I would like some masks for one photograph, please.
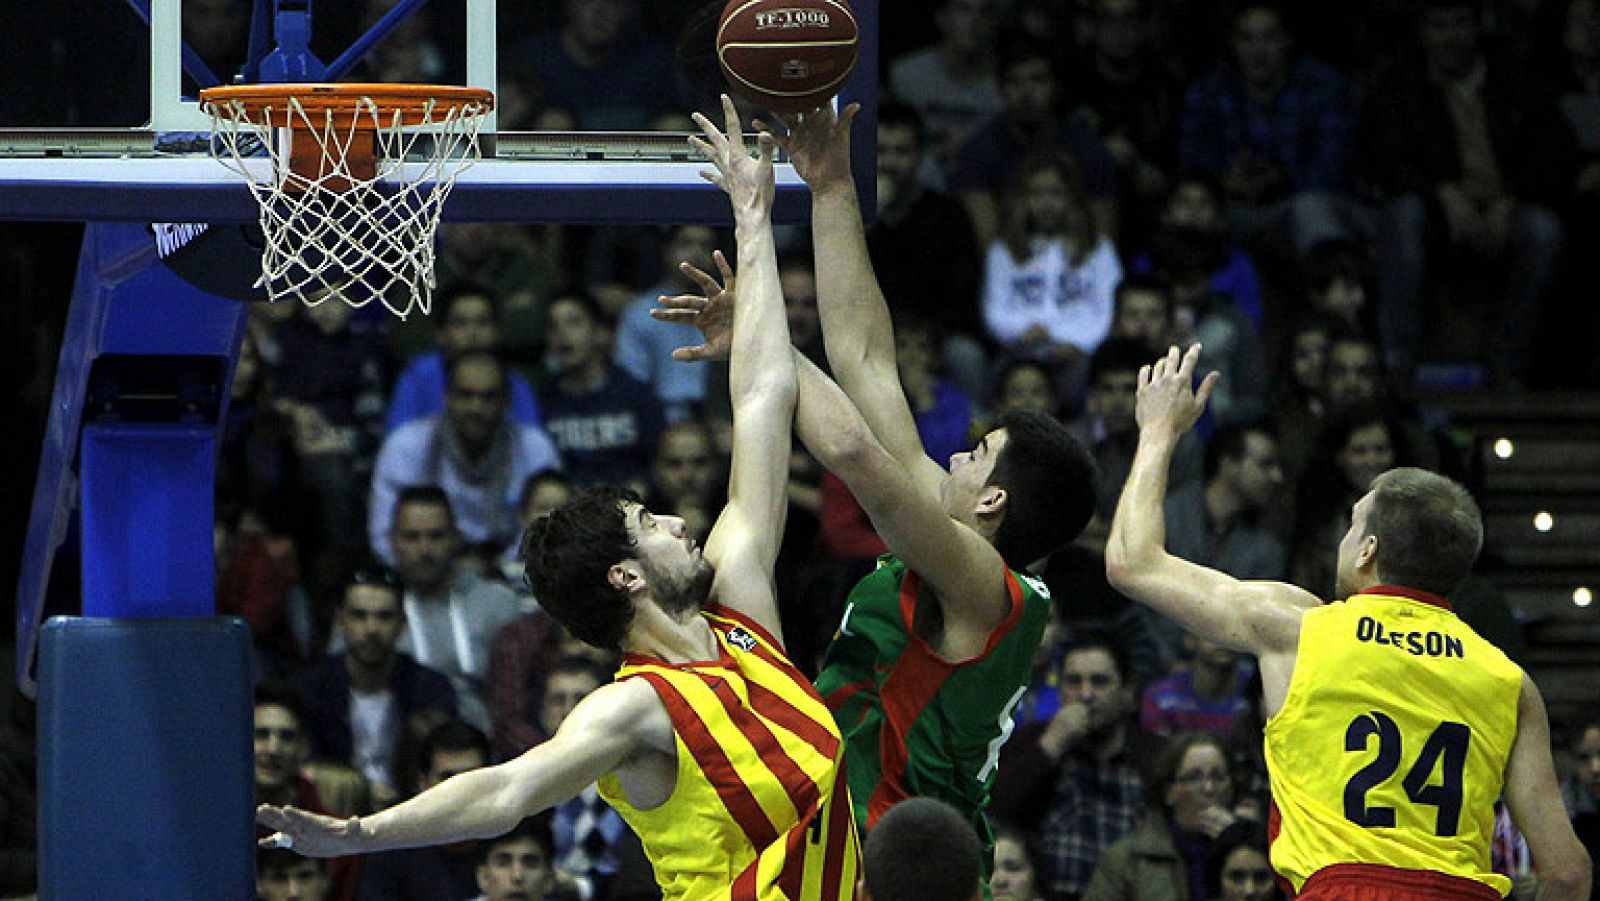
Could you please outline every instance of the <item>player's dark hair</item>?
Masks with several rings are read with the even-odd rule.
[[[1378,568],[1384,582],[1423,590],[1443,597],[1467,578],[1483,544],[1483,524],[1477,503],[1462,485],[1442,475],[1418,468],[1406,467],[1389,470],[1374,480],[1365,531],[1378,539]]]
[[[994,465],[989,481],[1006,490],[1008,497],[1004,515],[994,538],[994,545],[1009,566],[1020,570],[1077,537],[1094,513],[1097,496],[1097,475],[1095,461],[1085,446],[1064,424],[1049,415],[1019,410],[1003,414],[996,427],[1006,431],[1007,439]]]
[[[882,817],[868,835],[864,844],[862,866],[866,887],[875,901],[969,901],[980,891],[981,851],[973,827],[947,804],[928,797],[914,797],[896,804]]]
[[[635,613],[626,592],[610,585],[607,574],[612,566],[635,554],[635,542],[627,531],[623,503],[637,498],[614,487],[602,486],[586,493],[529,525],[521,541],[520,554],[525,566],[526,580],[544,608],[577,639],[599,648],[618,651]]]
[[[1176,780],[1184,758],[1195,747],[1210,746],[1217,749],[1226,767],[1229,759],[1228,749],[1222,739],[1209,731],[1193,730],[1176,734],[1164,745],[1151,764],[1145,788],[1145,801],[1152,809],[1164,811],[1168,809],[1166,794]],[[1230,787],[1233,782],[1233,776],[1229,770]]]

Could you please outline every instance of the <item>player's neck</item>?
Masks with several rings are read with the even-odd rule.
[[[639,654],[675,664],[719,659],[720,655],[718,644],[707,621],[695,610],[686,611],[680,616],[669,615],[653,603],[645,603],[640,607],[623,645],[624,652]]]

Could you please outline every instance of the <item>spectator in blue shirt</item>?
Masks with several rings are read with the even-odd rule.
[[[548,359],[554,376],[541,395],[548,431],[562,455],[566,472],[581,489],[604,483],[624,485],[642,493],[648,479],[651,456],[663,426],[662,410],[648,386],[608,360],[602,340],[607,333],[600,304],[584,294],[570,293],[554,300],[548,309]]]
[[[446,359],[471,351],[493,351],[499,342],[500,334],[497,314],[497,300],[488,288],[464,283],[439,298],[440,324],[437,349],[416,354],[396,382],[387,410],[386,431],[391,432],[410,421],[438,416],[445,409]],[[532,387],[521,375],[511,372],[509,376],[511,417],[517,424],[538,427],[542,422]]]
[[[1180,122],[1179,166],[1208,172],[1220,179],[1230,205],[1229,225],[1237,239],[1298,257],[1323,240],[1347,236],[1367,218],[1354,203],[1337,196],[1347,185],[1347,163],[1353,132],[1353,87],[1346,77],[1326,64],[1296,54],[1282,8],[1269,0],[1250,0],[1238,7],[1231,18],[1231,57],[1190,86]]]

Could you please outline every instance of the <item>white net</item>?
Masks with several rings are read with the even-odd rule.
[[[385,109],[370,97],[360,96],[344,109],[307,109],[297,98],[287,98],[278,108],[232,100],[205,104],[212,122],[211,154],[245,179],[258,202],[264,243],[261,274],[256,284],[273,301],[292,297],[313,306],[335,297],[357,308],[377,300],[402,319],[415,309],[428,314],[434,287],[435,235],[444,203],[459,173],[482,157],[476,136],[488,103],[428,101],[404,119],[400,109]],[[315,161],[290,167],[291,142],[315,142]],[[368,151],[356,142],[374,142],[371,170],[362,162]],[[304,157],[310,148],[301,145],[293,154]]]

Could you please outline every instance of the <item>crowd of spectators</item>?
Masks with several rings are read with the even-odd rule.
[[[995,787],[996,899],[1262,899],[1276,897],[1265,866],[1265,783],[1253,664],[1127,602],[1105,584],[1098,552],[1136,441],[1133,398],[1137,369],[1171,343],[1204,342],[1208,364],[1225,373],[1207,417],[1176,453],[1167,505],[1168,547],[1241,578],[1287,579],[1326,597],[1350,504],[1383,469],[1409,463],[1464,476],[1463,452],[1417,390],[1448,383],[1505,389],[1600,385],[1600,31],[1598,0],[1400,0],[1348,3],[1169,0],[884,0],[876,213],[866,237],[897,326],[902,377],[928,452],[941,462],[1008,409],[1042,409],[1073,423],[1101,467],[1100,511],[1081,542],[1037,566],[1059,607]],[[544,739],[616,662],[560,633],[522,583],[516,553],[521,527],[593,484],[622,483],[703,535],[718,510],[730,429],[725,367],[669,359],[696,334],[649,317],[656,296],[692,290],[677,263],[706,267],[731,236],[710,228],[445,224],[439,234],[439,297],[431,317],[402,324],[336,303],[255,307],[232,385],[217,491],[218,607],[249,620],[258,652],[256,775],[260,795],[340,814],[381,808],[462,769],[513,756]],[[717,89],[704,8],[628,0],[502,3],[501,128],[675,129]],[[262,897],[495,898],[508,888],[583,899],[649,897],[653,888],[635,838],[592,789],[501,841],[320,864],[263,852]],[[783,613],[796,662],[812,673],[850,587],[884,548],[846,488],[793,447],[788,532],[778,570]],[[459,71],[459,15],[436,3],[363,65],[372,81],[439,81]],[[91,93],[56,81],[5,99],[8,122],[109,124],[143,109],[124,84]],[[801,351],[822,360],[808,234],[792,228],[779,249],[790,332]],[[1567,803],[1592,849],[1600,839],[1600,724],[1569,724]],[[187,39],[219,73],[239,65],[247,0],[187,2]],[[318,4],[333,41],[393,4]],[[1518,877],[1529,868],[1509,824],[1495,866]]]

